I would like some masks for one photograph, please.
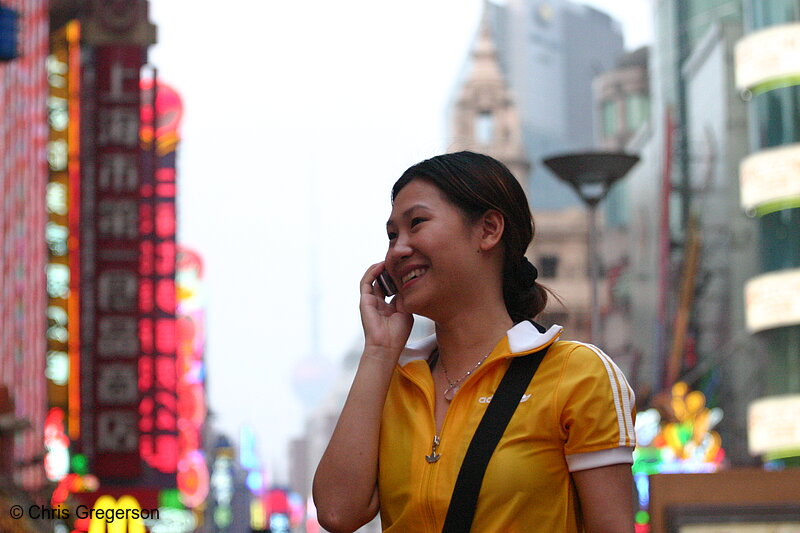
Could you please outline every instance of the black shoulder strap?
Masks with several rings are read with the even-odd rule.
[[[466,453],[455,485],[442,531],[444,533],[468,533],[471,527],[483,478],[490,459],[532,378],[548,349],[549,346],[531,354],[514,358],[491,400],[477,428]]]

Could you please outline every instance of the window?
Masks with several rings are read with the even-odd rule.
[[[494,123],[492,113],[491,111],[480,111],[476,117],[475,124],[475,139],[477,143],[487,145],[491,143],[494,135]]]
[[[612,137],[616,135],[618,130],[617,119],[617,109],[616,102],[612,101],[607,101],[602,103],[602,131],[604,137]]]
[[[558,257],[551,255],[544,255],[539,258],[538,262],[539,264],[538,269],[540,274],[542,278],[553,278],[557,277],[558,263]]]
[[[648,100],[646,96],[642,94],[632,94],[627,96],[625,103],[626,107],[626,128],[628,132],[633,132],[639,128],[648,118],[649,111],[648,106]]]

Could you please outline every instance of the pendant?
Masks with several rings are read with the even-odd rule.
[[[430,455],[426,455],[426,461],[429,463],[435,463],[440,459],[441,455],[436,452],[436,450],[440,442],[440,439],[438,435],[435,435],[432,444],[432,451]]]
[[[444,398],[448,401],[452,401],[454,397],[459,389],[459,387],[457,386],[448,386],[448,387],[444,392]]]

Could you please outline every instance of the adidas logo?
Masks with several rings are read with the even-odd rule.
[[[480,397],[478,399],[478,403],[485,404],[486,404],[490,403],[493,397],[493,395],[488,396]],[[521,399],[520,403],[526,402],[531,396],[531,394],[524,394]]]

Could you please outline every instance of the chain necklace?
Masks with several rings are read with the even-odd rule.
[[[449,385],[444,392],[444,397],[447,401],[451,401],[459,390],[461,382],[470,376],[473,372],[477,370],[488,357],[490,353],[487,353],[471,368],[460,378],[455,381],[451,380],[443,360],[440,356],[438,359],[441,364],[444,375]]]

